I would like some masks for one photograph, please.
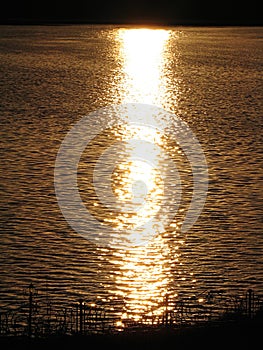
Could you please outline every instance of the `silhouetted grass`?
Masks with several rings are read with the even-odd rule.
[[[12,337],[4,337],[0,338],[0,345],[1,349],[18,349],[22,348],[29,349],[61,349],[66,348],[97,349],[161,349],[216,349],[221,347],[224,349],[254,349],[261,348],[263,322],[262,311],[253,320],[245,319],[227,320],[207,323],[202,325],[190,326],[184,326],[177,328],[172,328],[166,327],[154,330],[142,329],[132,332],[121,332],[117,334],[92,335],[58,336],[51,336],[44,338]]]

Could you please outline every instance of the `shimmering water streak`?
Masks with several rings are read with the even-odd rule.
[[[162,99],[165,94],[165,83],[163,71],[165,63],[164,51],[169,39],[170,34],[169,30],[159,29],[148,29],[144,28],[140,29],[136,28],[137,29],[120,29],[117,34],[117,38],[120,42],[120,57],[123,65],[124,79],[121,83],[121,90],[124,94],[123,98],[123,102],[135,102],[152,104],[162,106]]]
[[[180,258],[178,251],[178,246],[171,247],[167,238],[159,236],[147,247],[140,247],[132,249],[128,251],[121,251],[115,252],[115,258],[111,262],[119,269],[115,279],[116,289],[112,290],[112,295],[121,297],[124,303],[123,309],[119,317],[123,324],[129,321],[145,321],[155,323],[167,307],[165,304],[165,299],[169,292],[170,296],[171,294],[169,307],[171,307],[177,296],[176,288],[174,281],[175,270],[178,269]],[[177,235],[173,232],[174,238]]]
[[[116,260],[120,272],[115,279],[117,294],[124,299],[124,309],[120,317],[119,326],[124,325],[127,320],[141,321],[146,315],[153,317],[158,316],[164,312],[164,299],[168,292],[170,283],[173,279],[174,270],[179,262],[179,255],[173,255],[170,246],[165,238],[157,235],[160,230],[164,233],[166,228],[158,226],[155,221],[153,226],[147,224],[147,229],[151,235],[156,236],[155,240],[146,246],[118,252],[120,259]],[[164,137],[159,132],[144,125],[150,122],[145,115],[140,115],[137,122],[142,124],[134,126],[131,124],[123,128],[122,138],[127,140],[126,149],[128,153],[126,162],[119,164],[115,174],[114,191],[121,200],[138,201],[141,206],[132,218],[133,225],[148,220],[157,214],[163,201],[164,191],[162,178],[165,170],[162,163],[162,154]],[[162,105],[162,98],[165,94],[165,83],[163,70],[165,62],[164,50],[169,38],[169,31],[165,30],[137,29],[123,29],[118,32],[117,37],[120,41],[120,58],[123,63],[124,78],[121,83],[120,89],[123,93],[123,102],[138,102],[158,105]],[[117,217],[118,222],[117,227],[123,229],[123,222],[127,222],[128,213],[124,213]],[[151,163],[145,162],[145,158],[149,159],[150,154]],[[149,142],[149,146],[145,148],[145,140]],[[134,189],[133,184],[138,186]],[[127,117],[129,123],[129,115]]]
[[[180,179],[177,168],[170,155],[166,155],[164,147],[168,141],[162,131],[155,127],[156,122],[155,118],[161,116],[165,117],[166,112],[157,107],[143,104],[124,104],[97,111],[96,113],[82,119],[68,134],[59,151],[56,162],[55,175],[56,194],[63,214],[73,229],[84,237],[92,240],[99,244],[120,248],[116,241],[129,240],[137,245],[144,240],[146,245],[153,236],[166,231],[165,226],[169,225],[176,215],[177,209],[180,204]],[[89,122],[95,118],[99,118],[103,115],[112,118],[116,113],[120,124],[121,119],[125,124],[128,114],[130,120],[135,120],[122,127],[117,124],[115,132],[115,138],[111,139],[112,145],[104,143],[102,147],[97,147],[101,152],[94,160],[89,147],[87,152],[83,152],[86,144],[91,147],[90,142],[91,136],[88,132]],[[154,192],[142,201],[126,200],[134,197],[134,185],[139,183]],[[77,165],[83,170],[83,163],[82,158],[87,165],[95,163],[95,166],[89,166],[89,173],[81,171],[78,177],[81,186],[85,181],[88,186],[77,188]],[[112,191],[114,177],[116,178],[116,169],[122,169],[119,184],[121,191],[116,196],[116,188]],[[105,212],[105,216],[100,219],[111,226],[104,227],[98,220],[94,221],[94,211]],[[93,197],[88,196],[84,203],[80,197],[84,191],[90,193],[90,184],[95,190]],[[99,129],[108,133],[107,124],[102,120]],[[138,116],[146,120],[149,124],[143,124],[136,122]],[[84,204],[90,208],[89,203],[94,206],[91,217]],[[158,138],[163,141],[158,145],[150,141]],[[101,206],[97,201],[93,204],[91,198],[98,197]],[[99,234],[102,230],[106,233],[105,238]],[[81,152],[86,153],[84,157],[80,157]],[[130,130],[124,138],[125,131]],[[127,195],[120,196],[124,191]],[[121,232],[124,228],[128,232]],[[95,227],[99,229],[96,233]],[[170,118],[169,113],[166,119]]]

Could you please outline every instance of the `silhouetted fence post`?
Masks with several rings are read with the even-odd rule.
[[[75,321],[75,331],[77,334],[79,330],[78,323],[78,303],[76,306]]]
[[[83,334],[83,301],[81,298],[79,301],[79,333],[82,334]]]
[[[33,303],[33,291],[34,287],[32,283],[30,283],[29,288],[29,307],[28,324],[28,336],[31,337],[32,333],[32,319]]]
[[[253,300],[253,293],[252,289],[249,289],[247,293],[247,313],[250,320],[252,317],[252,310],[253,304],[252,306]]]
[[[166,328],[168,325],[168,313],[169,297],[167,293],[165,296],[165,321],[164,319],[165,323],[164,321]]]

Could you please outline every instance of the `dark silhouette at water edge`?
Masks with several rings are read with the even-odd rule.
[[[212,322],[205,325],[187,326],[182,326],[177,329],[167,328],[161,328],[157,330],[139,330],[135,332],[124,332],[117,334],[98,334],[63,336],[56,335],[40,338],[18,337],[1,337],[0,340],[1,349],[16,349],[25,347],[27,349],[41,349],[71,347],[81,347],[89,349],[101,348],[114,349],[183,349],[197,348],[208,349],[223,347],[226,349],[253,349],[258,348],[261,343],[261,334],[263,322],[262,313],[252,320],[226,321],[220,323],[216,322]]]
[[[49,347],[82,346],[89,348],[101,348],[128,349],[132,348],[139,349],[164,349],[168,348],[185,349],[193,347],[210,348],[216,345],[226,348],[252,349],[261,339],[261,332],[263,325],[263,300],[250,289],[242,296],[232,297],[222,296],[222,292],[208,292],[202,299],[202,304],[197,300],[182,298],[174,304],[169,304],[169,297],[164,297],[163,314],[158,318],[150,319],[146,317],[140,321],[126,321],[120,322],[118,317],[108,314],[106,306],[91,308],[81,298],[70,309],[61,307],[58,309],[52,308],[51,304],[41,305],[37,300],[37,294],[34,287],[31,283],[27,292],[25,304],[18,308],[10,311],[0,311],[0,349],[17,349],[23,347],[27,349],[45,349]]]

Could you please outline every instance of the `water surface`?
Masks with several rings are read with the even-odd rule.
[[[85,26],[2,26],[0,30],[1,154],[1,243],[0,247],[1,301],[3,308],[19,304],[24,298],[23,290],[32,281],[43,298],[48,295],[59,303],[70,303],[81,296],[86,300],[105,303],[123,318],[138,320],[146,313],[162,314],[165,295],[175,302],[180,295],[197,296],[210,290],[220,290],[235,294],[252,287],[259,294],[263,287],[262,187],[262,28],[248,27],[205,28],[177,27],[150,29],[115,26]],[[189,232],[182,234],[180,228],[182,217],[176,217],[167,231],[159,235],[147,246],[126,250],[100,247],[78,235],[68,224],[61,212],[54,192],[54,165],[60,144],[73,125],[84,116],[102,107],[128,102],[145,103],[158,106],[176,115],[186,122],[199,140],[207,160],[209,175],[209,188],[205,205],[201,215]],[[137,180],[137,200],[141,201],[146,192],[142,179],[151,184],[152,195],[148,213],[158,205],[158,171],[154,174],[146,166],[142,171],[141,164],[136,162],[115,170],[114,178],[115,194],[122,200],[130,200],[131,183],[129,179],[131,166]],[[103,135],[84,153],[79,166],[79,184],[82,197],[88,207],[94,207],[96,197],[89,184],[89,171],[96,162],[101,150],[106,148]],[[163,147],[180,166],[183,189],[182,203],[189,203],[192,193],[190,168],[173,139],[169,138]],[[119,217],[108,221],[113,225],[131,225],[135,219]],[[112,132],[110,142],[121,138],[130,131],[126,129]],[[110,218],[103,212],[103,220]]]

